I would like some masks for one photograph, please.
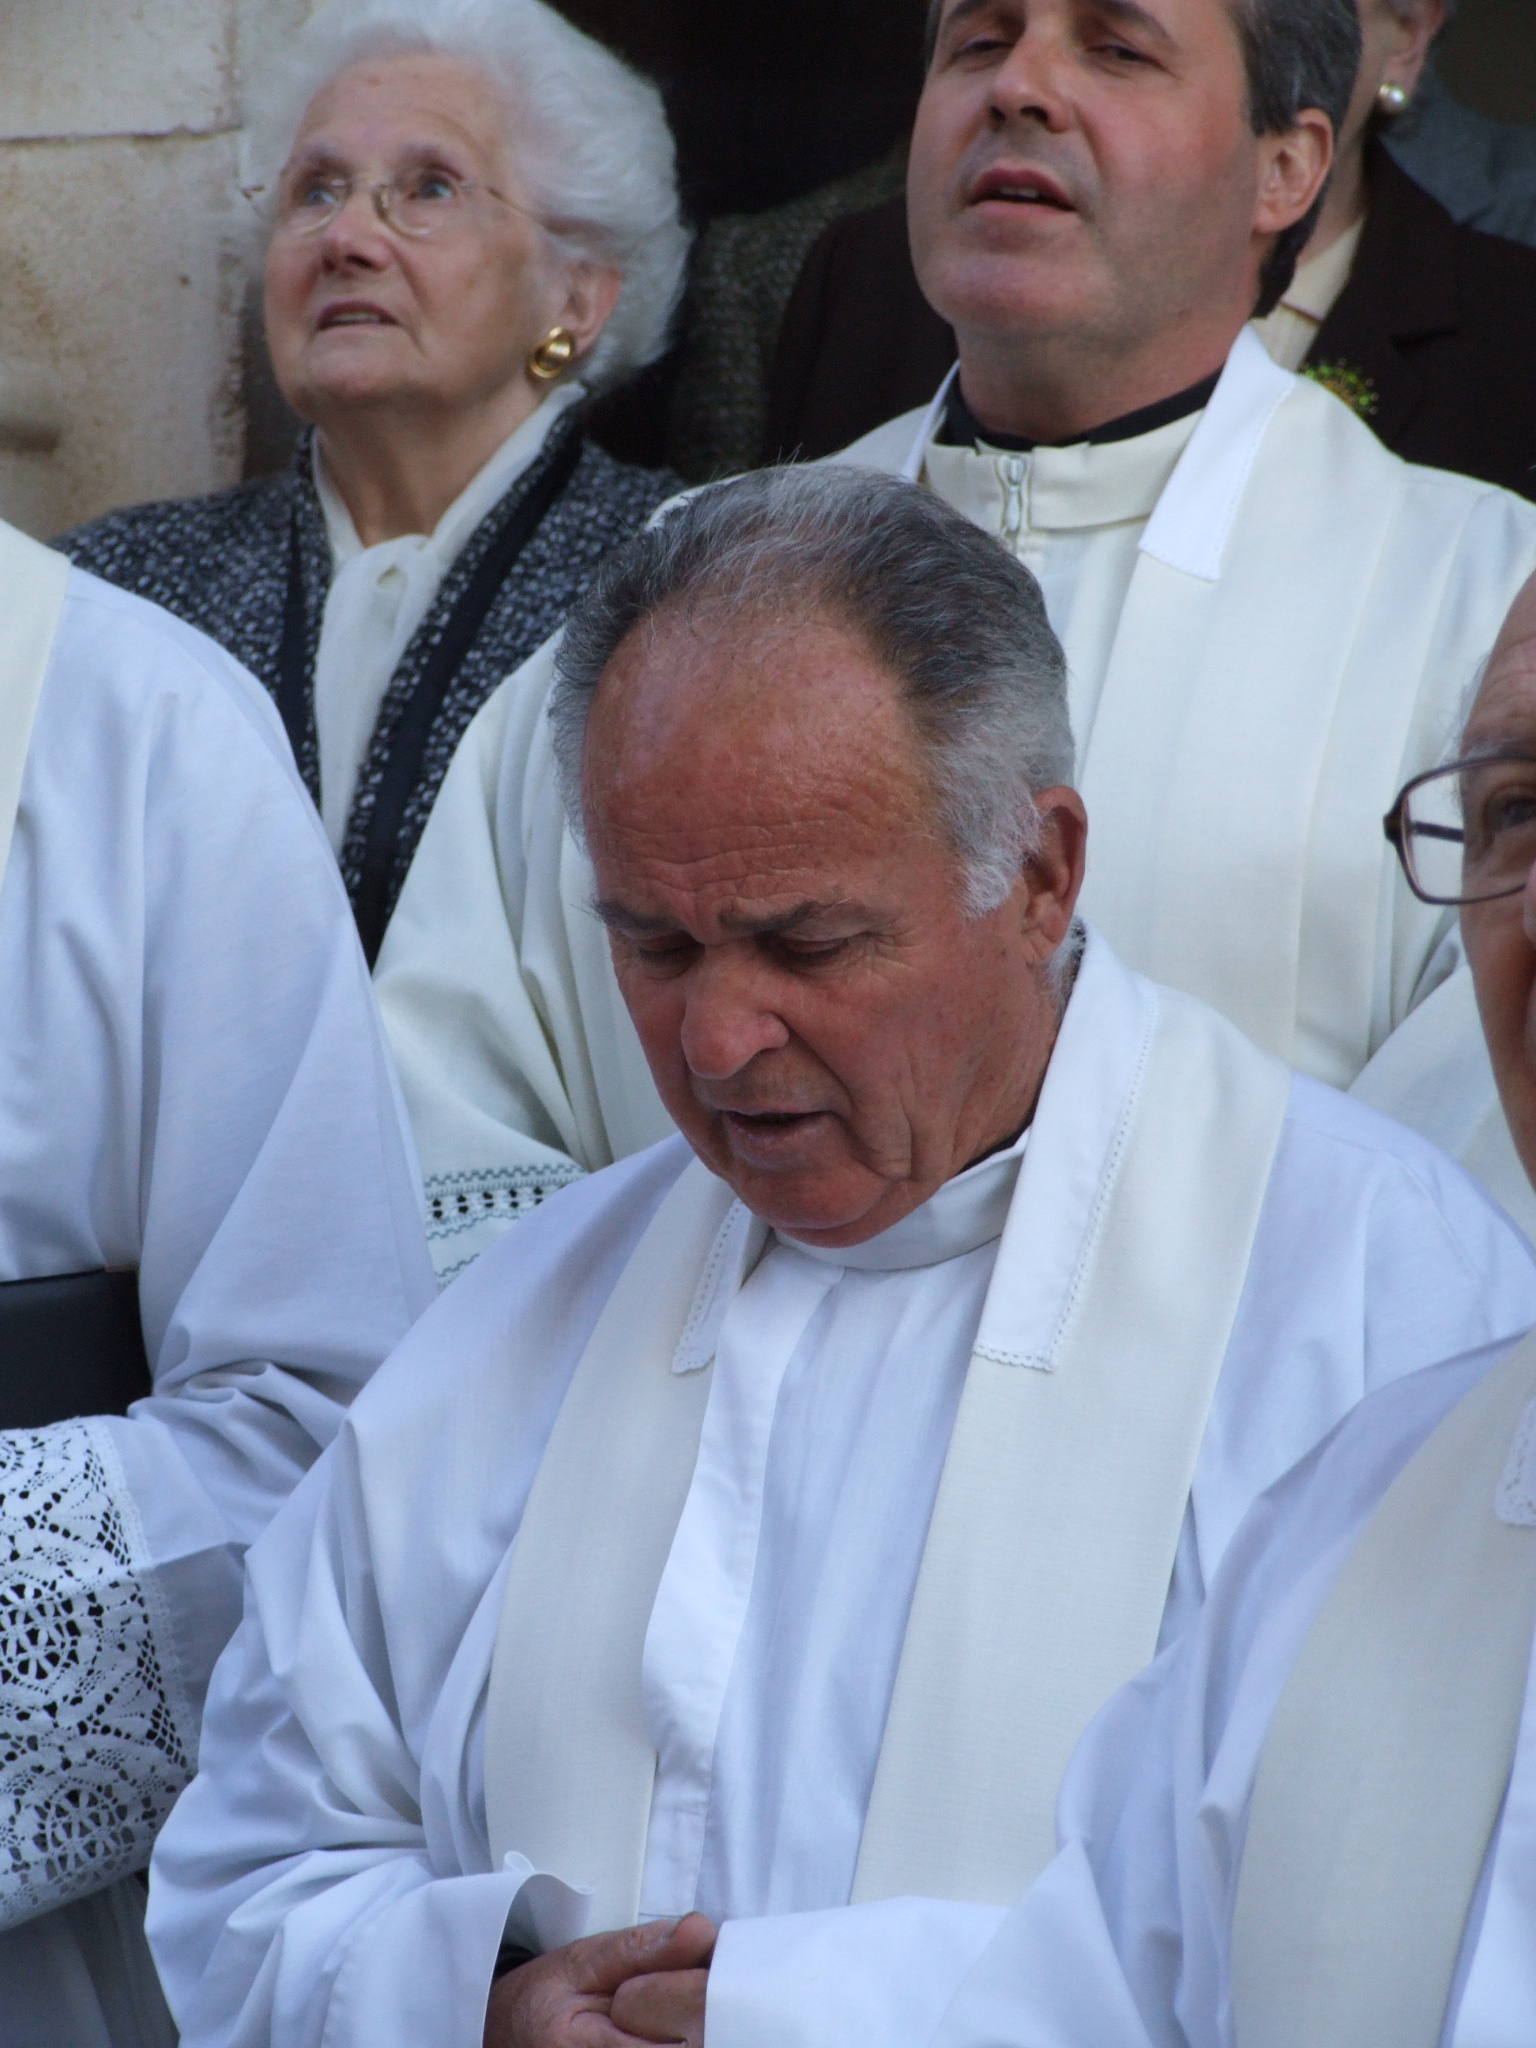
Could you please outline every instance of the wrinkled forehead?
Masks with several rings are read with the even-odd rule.
[[[356,59],[318,89],[305,111],[290,152],[293,161],[323,157],[350,158],[359,154],[418,155],[442,148],[489,163],[505,155],[509,143],[507,109],[491,84],[455,57],[424,52],[394,52]]]
[[[751,845],[850,850],[855,843],[881,841],[932,808],[932,793],[897,681],[862,640],[833,620],[818,616],[774,627],[682,616],[630,633],[608,662],[590,712],[582,763],[583,804],[589,837],[667,846],[676,858],[701,858]]]
[[[734,608],[711,593],[708,603],[657,612],[634,627],[609,658],[590,709],[586,768],[620,774],[666,753],[674,768],[704,756],[721,758],[755,782],[791,768],[802,774],[819,765],[843,773],[860,762],[889,765],[894,754],[910,754],[915,737],[898,680],[857,630],[830,606],[818,604],[781,611]]]
[[[1514,742],[1536,747],[1536,585],[1519,599],[1490,658],[1476,696],[1466,728],[1467,739],[1478,744]]]

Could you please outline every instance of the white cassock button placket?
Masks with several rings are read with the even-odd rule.
[[[658,1759],[640,1903],[641,1918],[668,1917],[694,1908],[735,1914],[819,1902],[827,1881],[846,1893],[927,1524],[1025,1139],[948,1182],[926,1205],[866,1244],[833,1252],[773,1238],[723,1313],[697,1463],[650,1618],[641,1670],[647,1716]],[[790,1794],[755,1729],[757,1699],[776,1723],[798,1728]],[[893,1510],[912,1540],[895,1542],[886,1517]],[[837,1734],[827,1729],[826,1699],[838,1699]],[[793,1817],[814,1810],[814,1844]]]
[[[642,1918],[687,1912],[694,1902],[704,1845],[717,1733],[748,1607],[755,1570],[770,1438],[782,1379],[812,1317],[842,1276],[839,1268],[818,1264],[790,1247],[775,1243],[731,1303],[722,1326],[696,1470],[651,1615],[641,1677],[659,1762],[641,1904]]]

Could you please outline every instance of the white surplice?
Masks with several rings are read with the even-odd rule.
[[[347,1418],[335,1451],[251,1555],[246,1620],[213,1683],[200,1775],[162,1835],[153,1880],[150,1933],[188,2047],[281,2040],[287,2048],[478,2048],[494,1957],[507,1928],[551,1943],[580,1929],[576,1902],[514,1849],[494,1868],[485,1809],[487,1692],[515,1539],[562,1403],[606,1303],[692,1155],[677,1138],[562,1192],[441,1298]],[[641,1894],[643,1911],[669,1914],[697,1901],[728,1924],[711,1991],[727,2041],[809,1913],[875,1915],[913,1974],[935,1927],[979,1949],[1002,1915],[938,1898],[848,1909],[898,1662],[951,1430],[1020,1163],[1056,1158],[1049,1271],[1031,1277],[1027,1244],[1005,1278],[1014,1298],[1061,1297],[1093,1228],[1119,1124],[1103,1102],[1132,1084],[1103,1060],[1149,991],[1091,937],[1036,1121],[1022,1144],[955,1179],[915,1216],[850,1253],[815,1253],[772,1239],[724,1303],[699,1450],[644,1638],[644,1699],[657,1761]],[[1525,1245],[1466,1178],[1423,1142],[1305,1079],[1294,1080],[1204,1434],[1163,1619],[1167,1636],[1183,1631],[1249,1503],[1371,1387],[1432,1360],[1525,1328],[1536,1314],[1536,1268]],[[883,2011],[891,1952],[851,1986],[843,2040],[880,2038],[856,2010]],[[1220,1147],[1222,1132],[1202,1128],[1191,1144]]]
[[[9,2048],[131,2048],[156,2036],[138,1882],[156,1827],[194,1766],[206,1678],[239,1613],[242,1552],[336,1431],[346,1403],[433,1293],[408,1143],[362,957],[330,854],[266,694],[214,644],[156,608],[73,570],[35,714],[0,907],[0,1281],[135,1267],[155,1392],[130,1414],[0,1434],[0,1724],[0,2036]]]
[[[710,2048],[844,2048],[838,1996],[820,1998],[819,1987],[867,1979],[881,1987],[858,2011],[861,2035],[892,2048],[1234,2048],[1232,1931],[1256,1775],[1286,1682],[1357,1541],[1406,1464],[1501,1359],[1495,1346],[1388,1387],[1349,1418],[1337,1435],[1260,1501],[1237,1533],[1198,1626],[1109,1703],[1081,1745],[1062,1788],[1059,1856],[1013,1909],[930,1919],[918,1956],[900,1946],[896,1914],[877,1906],[782,1921],[779,1939],[736,1957],[741,1990],[709,2034]],[[1509,1785],[1466,1919],[1440,2030],[1441,2048],[1526,2048],[1536,2013],[1536,1649],[1533,1645]],[[1512,1445],[1505,1483],[1519,1489],[1522,1520],[1536,1515],[1536,1428]],[[1403,1779],[1403,1798],[1415,1798],[1435,1767],[1430,1757]],[[767,1925],[726,1932],[727,1959],[733,1941],[775,1931]]]
[[[1401,782],[1446,758],[1470,687],[1536,557],[1536,509],[1498,488],[1401,463],[1336,398],[1271,363],[1255,333],[1243,331],[1205,411],[1131,440],[1019,454],[938,444],[944,401],[885,426],[838,458],[924,482],[1013,549],[1038,577],[1068,658],[1070,709],[1090,830],[1085,909],[1134,967],[1207,1000],[1286,1062],[1403,1118],[1457,1156],[1532,1232],[1536,1205],[1504,1129],[1450,914],[1418,904],[1400,878],[1380,820]],[[434,1262],[443,1277],[461,1268],[506,1226],[508,1187],[536,1194],[654,1141],[669,1128],[615,986],[604,934],[590,912],[591,872],[564,826],[544,716],[554,653],[546,646],[482,706],[448,772],[381,951],[375,979],[434,1203]]]

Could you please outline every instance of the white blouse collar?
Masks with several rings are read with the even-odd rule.
[[[499,447],[445,511],[431,534],[402,536],[378,545],[432,551],[446,569],[490,511],[539,456],[557,420],[588,394],[579,382],[557,386]],[[318,433],[311,443],[312,474],[324,516],[335,570],[365,552],[345,502],[325,469]]]

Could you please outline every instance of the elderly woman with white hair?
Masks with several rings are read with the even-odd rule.
[[[673,145],[657,90],[538,0],[330,0],[256,84],[248,111],[244,184],[265,238],[265,329],[278,386],[307,426],[289,473],[207,497],[117,511],[62,543],[79,565],[164,605],[220,641],[272,690],[339,861],[372,963],[448,765],[483,699],[556,629],[604,556],[677,488],[674,477],[617,463],[583,436],[582,402],[631,375],[662,352],[683,279],[688,237],[679,222]]]

